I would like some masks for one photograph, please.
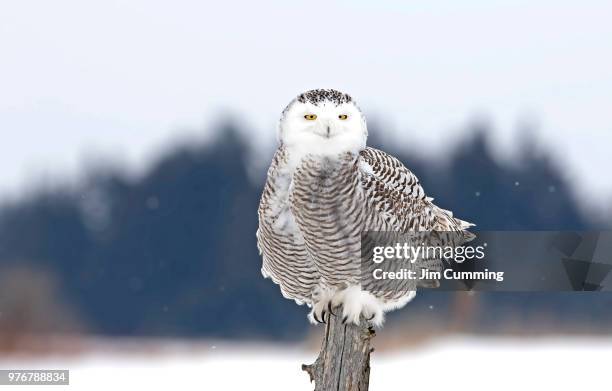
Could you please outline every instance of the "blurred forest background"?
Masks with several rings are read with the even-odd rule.
[[[313,328],[306,322],[307,309],[282,298],[276,285],[260,276],[261,261],[256,246],[257,208],[265,176],[265,168],[252,172],[251,152],[238,126],[228,122],[218,127],[215,140],[207,143],[186,143],[160,156],[143,177],[131,178],[119,169],[101,166],[91,170],[80,184],[42,188],[19,199],[3,203],[0,212],[0,348],[16,347],[20,335],[89,333],[118,336],[156,336],[300,340]],[[418,151],[394,149],[393,143],[373,139],[371,144],[398,156],[422,181],[426,190],[440,205],[477,224],[479,230],[576,230],[609,227],[610,217],[596,218],[585,214],[579,191],[567,181],[556,161],[545,152],[533,148],[528,131],[520,141],[522,151],[514,163],[502,163],[494,157],[487,139],[488,127],[475,125],[445,161],[419,157]],[[406,308],[391,315],[390,326],[414,332],[416,322],[435,326],[418,329],[424,332],[443,328],[482,333],[601,332],[612,330],[612,294],[608,292],[586,293],[449,293],[425,291]],[[372,136],[380,133],[373,125]]]

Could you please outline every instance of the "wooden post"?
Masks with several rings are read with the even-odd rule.
[[[315,391],[367,391],[369,387],[370,363],[370,354],[374,349],[370,347],[370,340],[375,334],[373,329],[368,326],[368,322],[362,317],[359,327],[353,323],[343,324],[341,316],[329,316],[327,320],[325,335],[318,358],[312,365],[302,365],[302,369],[310,374],[310,380],[315,382]],[[338,308],[339,314],[342,308]]]

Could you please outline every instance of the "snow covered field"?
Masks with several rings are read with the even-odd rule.
[[[477,338],[453,337],[410,349],[392,352],[376,351],[373,355],[370,390],[421,389],[490,390],[555,389],[553,390],[606,389],[611,386],[610,361],[612,354],[612,338],[559,337],[555,338]],[[133,389],[156,390],[312,390],[308,377],[300,368],[301,364],[313,361],[317,353],[298,347],[201,343],[195,345],[183,342],[156,344],[145,349],[118,349],[102,340],[97,340],[89,345],[97,348],[67,355],[46,356],[39,358],[24,356],[0,356],[0,369],[70,369],[70,386],[54,386],[52,390],[126,390]],[[42,386],[9,386],[2,390],[40,390]],[[133,341],[126,345],[138,346]]]

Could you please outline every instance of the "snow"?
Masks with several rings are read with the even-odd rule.
[[[551,338],[503,338],[443,337],[435,342],[393,351],[380,348],[373,354],[370,390],[412,389],[445,389],[494,390],[541,389],[572,390],[609,385],[609,358],[612,353],[612,338],[561,337]],[[298,346],[260,345],[216,342],[208,344],[184,342],[177,344],[158,343],[157,348],[128,351],[120,349],[108,349],[108,342],[93,344],[99,348],[76,355],[29,358],[25,356],[0,356],[0,369],[70,369],[70,386],[55,386],[52,390],[126,390],[130,389],[163,390],[239,390],[243,389],[266,390],[312,390],[305,372],[301,372],[301,364],[313,361],[317,353]],[[36,386],[14,386],[2,388],[8,390],[41,390]]]

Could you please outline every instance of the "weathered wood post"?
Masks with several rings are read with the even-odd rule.
[[[368,326],[368,322],[362,318],[359,326],[352,323],[343,324],[341,316],[328,316],[324,338],[319,355],[315,362],[310,365],[302,364],[302,369],[310,374],[310,380],[315,382],[315,391],[367,391],[369,387],[370,363],[370,354],[374,349],[370,347],[370,340],[375,334],[373,329]],[[341,313],[341,308],[339,308],[337,313]]]

